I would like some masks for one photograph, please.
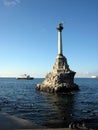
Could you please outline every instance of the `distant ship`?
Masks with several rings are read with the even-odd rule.
[[[98,76],[90,76],[93,78],[98,78]]]
[[[16,78],[17,79],[22,79],[29,80],[33,80],[34,78],[35,77],[30,77],[30,75],[25,74]]]

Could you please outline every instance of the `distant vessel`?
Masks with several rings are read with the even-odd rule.
[[[93,78],[98,78],[98,76],[90,76]]]
[[[25,74],[16,78],[16,79],[20,79],[31,80],[35,78],[31,77],[30,76],[30,75]]]

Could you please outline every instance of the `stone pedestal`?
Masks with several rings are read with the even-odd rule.
[[[37,89],[43,91],[50,92],[55,93],[53,92],[60,93],[67,93],[72,91],[79,90],[79,89],[78,85],[74,83],[74,77],[76,72],[73,71],[69,69],[69,65],[67,64],[67,60],[62,54],[58,54],[58,56],[57,56],[55,64],[54,64],[52,72],[48,73],[45,78],[45,80],[41,83],[43,84],[37,84]]]

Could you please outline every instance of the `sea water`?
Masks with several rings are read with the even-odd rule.
[[[98,128],[98,78],[75,78],[75,83],[79,84],[80,91],[76,92],[75,93],[71,95],[59,94],[52,94],[43,92],[36,90],[36,85],[37,83],[41,83],[44,79],[40,78],[36,78],[33,80],[18,80],[14,78],[0,78],[0,111],[10,113],[8,114],[14,115],[18,117],[32,121],[34,123],[38,124],[38,126],[57,128],[62,127],[68,127],[68,123],[69,124],[74,121],[83,121],[87,122],[89,126],[97,130]]]

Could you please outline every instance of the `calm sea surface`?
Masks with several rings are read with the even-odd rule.
[[[41,92],[36,90],[36,85],[37,83],[41,83],[44,79],[37,79],[37,78],[33,80],[17,80],[14,78],[0,78],[0,111],[6,112],[12,115],[14,115],[31,121],[39,125],[39,126],[52,127],[68,127],[68,124],[73,121],[77,121],[78,120],[87,122],[87,124],[93,128],[98,129],[98,78],[92,79],[94,78],[77,78],[75,79],[75,83],[79,84],[80,91],[75,93],[75,94],[70,96],[66,95],[48,94],[50,93]]]

